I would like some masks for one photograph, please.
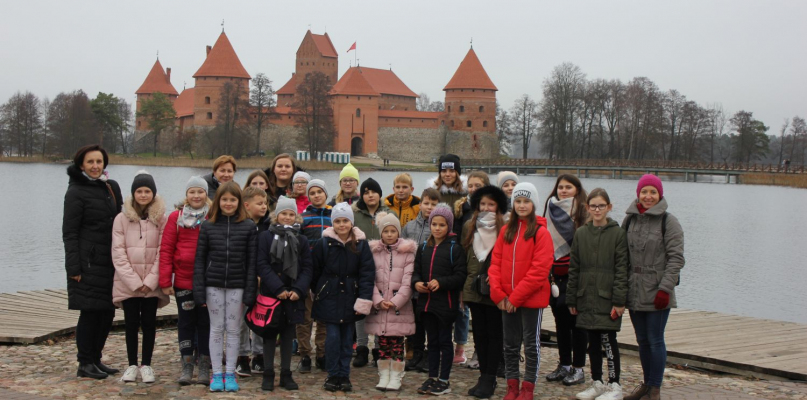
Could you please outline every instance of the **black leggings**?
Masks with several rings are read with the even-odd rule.
[[[194,354],[194,350],[198,349],[198,353],[205,356],[209,356],[209,341],[210,327],[209,314],[206,307],[195,306],[192,290],[174,288],[178,314],[177,329],[180,353],[184,356],[189,356]]]
[[[576,368],[583,368],[585,364],[586,351],[588,342],[586,330],[582,329],[576,327],[576,316],[571,314],[565,301],[565,296],[566,286],[568,279],[567,275],[555,276],[555,281],[561,291],[561,296],[557,298],[550,297],[550,303],[555,323],[557,335],[557,341],[560,364],[564,366],[572,366]]]
[[[76,343],[78,352],[77,357],[79,363],[84,364],[100,363],[102,356],[102,352],[109,334],[115,314],[115,310],[111,308],[107,310],[81,310],[76,329]]]
[[[150,366],[156,338],[156,316],[158,305],[158,297],[144,298],[137,297],[128,299],[122,301],[122,306],[124,313],[126,346],[129,365],[138,365],[138,331],[142,328],[143,336],[142,365]]]
[[[426,337],[425,328],[420,313],[415,312],[416,323],[415,321],[416,332],[412,335],[406,336],[406,341],[409,342],[411,347],[413,351],[425,351]],[[413,309],[417,310],[417,299],[413,297],[412,299],[413,305]]]
[[[280,336],[281,371],[290,370],[293,341],[296,337],[296,324],[284,324],[286,325],[276,330],[272,329],[267,329],[263,338],[263,345],[264,367],[264,371],[274,371],[275,352],[277,343],[278,333]]]
[[[443,322],[439,317],[432,313],[422,311],[421,315],[429,343],[428,350],[429,377],[434,378],[438,378],[446,381],[449,380],[453,359],[453,343],[452,339],[453,327],[453,320],[447,323]]]
[[[503,334],[502,313],[497,307],[478,303],[468,303],[471,312],[473,328],[474,341],[481,374],[495,375],[499,365],[503,360]]]
[[[591,373],[592,379],[602,381],[603,371],[602,367],[603,353],[605,353],[606,359],[608,365],[609,377],[608,383],[619,383],[620,373],[620,358],[617,340],[615,331],[600,331],[588,330],[589,345],[588,352],[590,361]]]

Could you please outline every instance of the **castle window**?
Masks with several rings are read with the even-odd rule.
[[[461,105],[460,108],[459,112],[460,110],[460,112],[464,112],[465,109],[463,105]]]
[[[441,126],[445,126],[445,120],[441,120]]]
[[[479,106],[479,112],[482,113],[484,112],[484,106]]]
[[[451,127],[454,127],[455,123],[455,121],[453,120],[451,120]]]
[[[483,127],[487,127],[488,126],[488,122],[487,121],[483,121]]]
[[[213,119],[213,115],[212,112],[208,112],[206,116],[208,117],[206,118],[210,120]]]
[[[472,121],[468,120],[467,122],[466,120],[466,126],[468,127],[472,127]]]
[[[141,127],[142,124],[140,123],[143,121],[137,121],[137,124],[138,128]]]
[[[290,115],[289,114],[288,119],[291,119],[293,117]]]
[[[357,118],[361,117],[361,110],[362,109],[358,108],[356,110],[356,116]]]
[[[208,96],[206,96],[205,99],[205,104],[210,104],[211,102],[211,98]]]
[[[451,112],[451,107],[449,104],[448,108],[448,112]]]

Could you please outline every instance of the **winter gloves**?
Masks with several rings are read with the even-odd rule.
[[[669,293],[659,289],[654,300],[654,305],[657,310],[662,310],[667,308],[669,304],[670,297]]]

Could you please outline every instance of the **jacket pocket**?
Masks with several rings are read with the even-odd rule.
[[[320,285],[315,294],[314,300],[321,300],[327,298],[330,293],[330,290],[328,290],[329,283],[330,282],[326,280],[325,282]]]

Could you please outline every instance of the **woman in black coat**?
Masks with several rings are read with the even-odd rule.
[[[67,275],[68,309],[81,311],[75,331],[79,366],[76,376],[103,379],[120,371],[101,364],[102,352],[113,321],[115,310],[112,300],[113,279],[115,271],[111,255],[112,233],[114,219],[121,210],[123,201],[121,191],[117,182],[107,179],[105,168],[108,164],[108,156],[105,150],[98,145],[88,145],[78,150],[74,157],[73,162],[67,169],[69,184],[65,197],[62,229],[65,254],[65,267]]]
[[[302,219],[297,213],[296,200],[282,196],[278,200],[276,212],[271,215],[271,227],[259,235],[258,242],[257,271],[260,281],[260,294],[280,300],[285,317],[277,329],[268,329],[264,336],[264,366],[262,390],[274,390],[274,364],[276,340],[279,333],[281,342],[281,363],[280,386],[288,390],[298,390],[298,385],[293,381],[290,367],[293,341],[296,336],[296,324],[303,323],[306,310],[305,299],[308,294],[313,272],[312,259],[307,237],[300,233],[299,228]]]

